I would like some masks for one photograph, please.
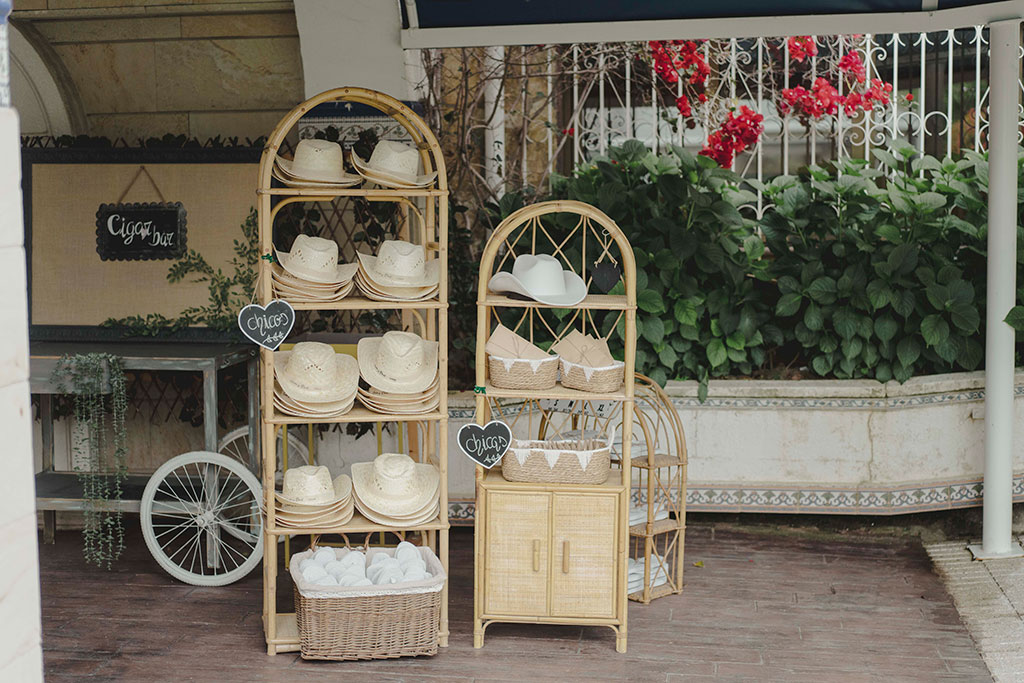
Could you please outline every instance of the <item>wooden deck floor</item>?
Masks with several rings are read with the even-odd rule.
[[[294,654],[267,657],[260,628],[260,571],[227,588],[196,588],[180,584],[163,574],[147,553],[137,527],[128,532],[132,549],[111,573],[85,567],[77,533],[61,532],[55,545],[41,547],[44,661],[47,680],[202,681],[336,681],[353,674],[372,676],[374,681],[576,680],[684,681],[688,680],[873,681],[991,680],[924,550],[914,541],[811,540],[710,526],[692,526],[687,534],[687,587],[682,595],[663,598],[648,606],[630,605],[628,655],[615,654],[612,631],[598,628],[493,625],[482,650],[472,649],[472,533],[466,529],[453,532],[451,646],[433,658],[356,663],[306,662]]]

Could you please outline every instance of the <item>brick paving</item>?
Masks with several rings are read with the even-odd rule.
[[[339,675],[373,675],[375,681],[598,680],[664,681],[733,680],[782,681],[987,681],[992,679],[921,544],[907,539],[861,540],[838,536],[815,539],[722,526],[694,525],[687,531],[687,587],[682,595],[663,598],[646,607],[630,603],[628,654],[615,654],[612,630],[593,627],[492,625],[483,650],[472,649],[472,534],[466,529],[452,532],[451,646],[433,658],[356,663],[306,662],[293,653],[267,657],[260,629],[260,572],[226,588],[198,588],[179,584],[165,575],[149,557],[138,529],[130,529],[128,555],[109,573],[84,566],[77,533],[60,532],[55,546],[41,546],[44,660],[47,680],[241,681],[339,680]]]
[[[1024,578],[1024,558],[1002,559],[982,562],[974,561],[965,541],[928,544],[926,548],[953,599],[978,649],[996,681],[1011,683],[1024,680]]]

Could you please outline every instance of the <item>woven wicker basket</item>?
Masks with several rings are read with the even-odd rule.
[[[615,361],[613,365],[600,368],[591,368],[560,358],[561,384],[567,388],[596,393],[609,393],[617,391],[623,386],[625,370],[625,364],[621,361]]]
[[[433,577],[424,581],[407,584],[353,588],[330,586],[313,586],[303,581],[297,569],[302,560],[310,556],[311,552],[294,555],[291,560],[296,616],[302,658],[326,660],[371,660],[436,654],[438,649],[439,621],[442,589],[446,576],[438,558],[428,549],[424,547],[421,551]],[[377,549],[370,552],[388,552],[393,555],[393,550]]]
[[[491,384],[496,387],[510,389],[528,389],[545,390],[554,387],[557,381],[559,366],[559,356],[553,354],[547,358],[538,360],[518,359],[509,359],[488,355],[488,370]]]
[[[603,484],[610,474],[611,437],[603,439],[528,441],[513,440],[512,444],[502,460],[502,476],[509,481],[542,483]],[[581,453],[589,457],[586,467],[581,466],[579,457]],[[553,466],[549,464],[549,457],[556,458]],[[519,458],[525,451],[525,458],[521,463]]]

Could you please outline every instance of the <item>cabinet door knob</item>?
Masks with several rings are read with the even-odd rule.
[[[536,573],[540,571],[540,549],[541,545],[540,540],[533,540],[533,569]]]
[[[563,573],[569,573],[570,551],[570,545],[569,540],[563,540],[562,563],[562,569]]]

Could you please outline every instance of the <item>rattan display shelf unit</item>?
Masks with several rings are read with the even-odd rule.
[[[358,422],[394,423],[407,430],[412,458],[434,464],[440,472],[440,515],[430,522],[404,527],[390,527],[370,522],[357,512],[347,525],[329,529],[284,529],[275,524],[274,490],[277,453],[274,449],[262,448],[265,530],[270,541],[264,543],[263,621],[268,654],[300,650],[300,638],[295,614],[277,612],[278,536],[390,532],[404,537],[404,532],[419,532],[448,571],[449,532],[447,475],[448,423],[447,387],[448,227],[448,187],[442,151],[436,137],[418,115],[401,102],[385,94],[358,87],[332,89],[303,102],[285,116],[270,135],[262,155],[257,186],[260,260],[257,290],[258,301],[265,306],[274,296],[270,272],[275,217],[282,207],[296,203],[332,202],[341,198],[362,197],[372,201],[387,201],[402,205],[406,210],[402,239],[414,239],[418,235],[427,252],[427,258],[439,260],[440,281],[437,295],[426,301],[405,302],[375,301],[356,295],[331,304],[296,303],[292,306],[299,311],[362,310],[399,310],[404,329],[418,321],[422,337],[439,343],[438,363],[440,404],[433,412],[415,415],[378,413],[357,405],[343,417],[321,420],[283,415],[273,407],[274,358],[272,351],[261,349],[261,443],[274,445],[279,431],[289,425]],[[349,102],[367,105],[392,118],[403,128],[419,152],[424,172],[438,172],[434,187],[403,190],[359,187],[333,190],[274,187],[271,178],[275,158],[286,137],[304,115],[322,103]],[[437,646],[446,648],[449,636],[446,582],[441,594],[437,631]]]
[[[628,240],[610,218],[592,206],[574,201],[553,201],[524,207],[506,218],[492,234],[482,254],[479,281],[476,365],[476,422],[484,425],[493,418],[508,421],[516,438],[535,440],[533,410],[540,412],[539,430],[549,424],[550,403],[572,404],[579,411],[596,402],[612,401],[628,416],[633,412],[633,385],[630,381],[617,391],[596,394],[556,385],[548,390],[497,389],[489,382],[485,345],[498,319],[531,342],[554,341],[573,329],[602,336],[601,329],[615,330],[622,323],[626,378],[633,376],[635,355],[636,289],[635,261]],[[615,630],[617,652],[627,651],[627,562],[630,467],[615,469],[603,484],[508,482],[496,468],[487,472],[478,466],[475,528],[474,647],[483,647],[486,626],[496,622],[599,625]],[[610,261],[620,269],[624,296],[590,295],[567,316],[550,306],[488,293],[487,284],[493,273],[507,268],[518,254],[550,253],[589,283],[592,267]],[[632,419],[623,421],[623,439],[630,442]]]

